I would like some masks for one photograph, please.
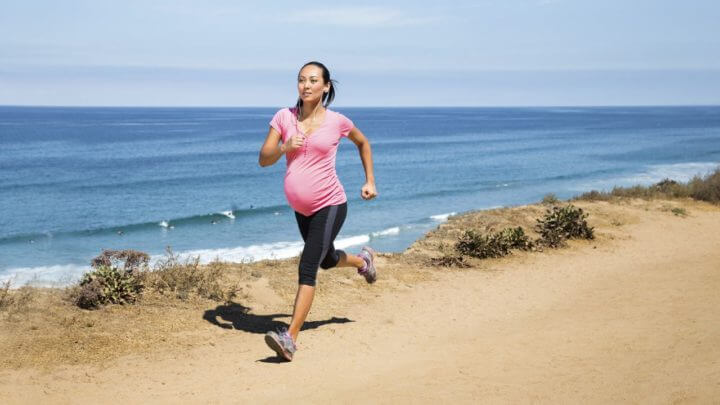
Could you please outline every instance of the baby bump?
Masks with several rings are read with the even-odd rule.
[[[323,204],[333,200],[337,196],[338,192],[344,194],[336,175],[322,176],[313,176],[298,172],[294,173],[290,172],[285,178],[284,187],[287,199],[292,208],[304,215],[308,215],[313,212],[323,207]]]

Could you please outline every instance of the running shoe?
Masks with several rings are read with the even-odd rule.
[[[377,278],[375,266],[374,267],[375,252],[373,249],[365,245],[359,255],[365,262],[365,267],[361,269],[358,269],[358,273],[364,276],[368,283],[374,283]]]
[[[277,353],[278,356],[288,361],[292,361],[296,348],[296,347],[291,336],[286,328],[279,328],[277,332],[271,331],[266,333],[265,337],[265,341],[268,346]]]

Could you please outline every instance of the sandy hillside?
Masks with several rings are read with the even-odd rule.
[[[381,279],[370,287],[348,269],[320,273],[318,294],[293,363],[278,362],[263,342],[263,332],[289,320],[295,275],[292,260],[271,264],[258,264],[242,270],[243,293],[234,304],[108,309],[76,316],[97,317],[98,324],[116,318],[116,334],[104,332],[103,347],[95,334],[87,343],[75,334],[66,345],[87,344],[85,351],[65,353],[50,329],[16,322],[0,336],[4,356],[24,356],[22,361],[6,361],[0,372],[0,403],[254,403],[258,402],[423,403],[715,403],[720,394],[720,207],[689,201],[635,201],[616,203],[576,203],[587,211],[598,238],[592,241],[574,241],[565,249],[515,253],[506,258],[471,262],[472,269],[430,267],[427,261],[465,229],[499,229],[509,224],[530,227],[544,208],[535,206],[471,213],[454,217],[402,254],[384,255],[379,259]],[[52,350],[27,349],[44,338]],[[674,215],[672,208],[682,207],[687,215]],[[40,334],[32,341],[21,340],[33,333]],[[147,320],[151,314],[158,319],[157,326]],[[115,356],[109,343],[118,340]]]

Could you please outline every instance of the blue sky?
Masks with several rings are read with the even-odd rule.
[[[0,0],[0,104],[22,105],[277,106],[292,104],[296,96],[295,76],[300,65],[314,59],[327,63],[338,82],[337,106],[403,106],[628,105],[720,104],[720,2],[699,0],[682,2],[665,0],[595,1],[576,0],[370,1],[301,2],[297,1],[250,2],[221,0],[66,0]]]

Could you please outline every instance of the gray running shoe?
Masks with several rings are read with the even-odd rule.
[[[271,331],[266,333],[265,337],[265,341],[268,346],[277,353],[278,356],[288,361],[292,361],[296,348],[292,338],[286,328],[280,328],[275,332]]]
[[[375,251],[371,248],[365,245],[359,255],[366,263],[365,270],[358,269],[358,273],[364,276],[368,283],[374,283],[377,278],[376,270],[374,264],[375,255]]]

